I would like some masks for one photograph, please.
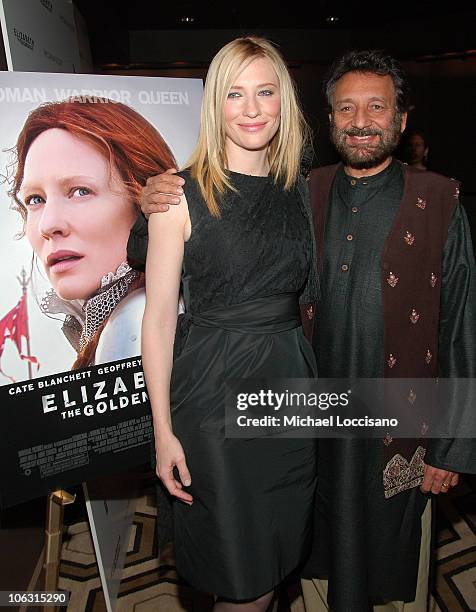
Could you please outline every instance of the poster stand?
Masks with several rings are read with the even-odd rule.
[[[0,397],[8,436],[1,445],[0,508],[8,508],[48,495],[46,528],[40,516],[38,535],[45,538],[42,559],[35,548],[36,579],[44,567],[47,591],[57,590],[62,540],[64,506],[74,502],[74,498],[62,489],[85,482],[85,500],[91,534],[107,610],[112,612],[119,593],[121,573],[132,538],[136,493],[128,494],[134,483],[121,472],[148,463],[152,426],[140,355],[140,301],[122,302],[108,321],[108,343],[104,334],[93,364],[73,371],[70,366],[77,355],[62,331],[65,316],[72,316],[79,324],[82,314],[75,304],[67,304],[79,318],[61,312],[47,313],[38,308],[29,310],[26,296],[32,283],[22,263],[31,260],[32,246],[28,241],[11,241],[21,222],[16,212],[2,215],[1,236],[7,265],[3,267],[0,319],[5,324],[0,331]],[[46,103],[61,103],[72,98],[89,110],[120,109],[133,113],[140,125],[161,137],[157,147],[167,143],[180,167],[187,159],[199,133],[200,105],[203,85],[200,79],[159,78],[80,74],[38,73],[38,67],[28,64],[28,73],[17,72],[14,60],[13,70],[1,73],[0,99],[2,138],[14,147],[29,115]],[[15,51],[30,53],[23,43],[34,39],[35,47],[43,54],[40,37],[31,36],[32,14],[27,8],[28,0],[0,0],[0,16],[6,4],[29,19],[29,26],[12,33]],[[40,269],[37,290],[47,295],[54,288]],[[10,168],[12,149],[0,150],[0,166]],[[145,292],[140,286],[135,296],[145,300]],[[0,19],[5,41],[5,19]],[[39,10],[45,11],[45,2],[39,2]],[[116,486],[111,475],[119,473]],[[25,429],[26,418],[31,426]],[[34,339],[29,347],[30,333]]]
[[[76,496],[69,493],[63,490],[56,490],[48,496],[47,507],[47,516],[45,530],[45,557],[44,561],[45,577],[45,591],[53,592],[57,590],[61,552],[64,510],[64,506],[74,503]],[[50,608],[44,610],[52,610]]]

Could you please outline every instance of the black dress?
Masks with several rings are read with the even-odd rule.
[[[304,336],[299,317],[298,298],[307,282],[312,260],[312,235],[306,210],[297,188],[286,193],[269,178],[230,173],[232,183],[239,191],[225,193],[220,220],[211,216],[194,181],[188,173],[182,173],[192,227],[191,238],[185,245],[182,281],[187,314],[180,319],[176,344],[180,345],[174,363],[171,386],[171,408],[173,431],[182,444],[192,479],[193,506],[174,502],[175,550],[178,572],[193,586],[231,600],[253,599],[271,590],[304,560],[308,551],[316,474],[314,440],[278,438],[234,439],[224,437],[225,383],[230,378],[312,377],[316,375],[314,352]]]

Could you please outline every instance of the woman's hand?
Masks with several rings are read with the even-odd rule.
[[[183,490],[183,486],[190,486],[191,482],[191,477],[187,466],[184,452],[181,444],[171,431],[164,434],[157,436],[155,440],[157,464],[156,472],[159,477],[170,494],[190,505],[193,503],[193,497],[188,493]],[[173,470],[176,466],[181,482],[177,481],[174,476]]]

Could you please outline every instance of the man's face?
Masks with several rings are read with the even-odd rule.
[[[407,154],[409,163],[413,165],[414,164],[424,163],[426,157],[428,153],[428,149],[425,144],[423,137],[419,134],[415,133],[409,139],[407,145]]]
[[[339,79],[335,86],[330,121],[332,142],[341,156],[345,165],[358,170],[375,168],[387,161],[395,149],[406,124],[406,113],[401,114],[396,111],[396,96],[392,78],[388,75],[383,76],[372,73],[349,72]]]

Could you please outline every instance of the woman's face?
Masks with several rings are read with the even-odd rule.
[[[58,295],[65,299],[87,299],[98,290],[102,276],[115,270],[126,258],[126,246],[130,229],[136,218],[137,212],[115,168],[111,168],[108,160],[92,145],[62,129],[53,128],[41,133],[30,146],[25,162],[24,176],[19,195],[27,208],[26,235],[34,251],[42,262],[51,283]]]
[[[252,151],[266,150],[279,127],[280,121],[281,100],[278,77],[270,61],[265,58],[257,58],[252,61],[235,79],[229,91],[225,105],[225,119],[226,147],[228,153],[237,149]]]

